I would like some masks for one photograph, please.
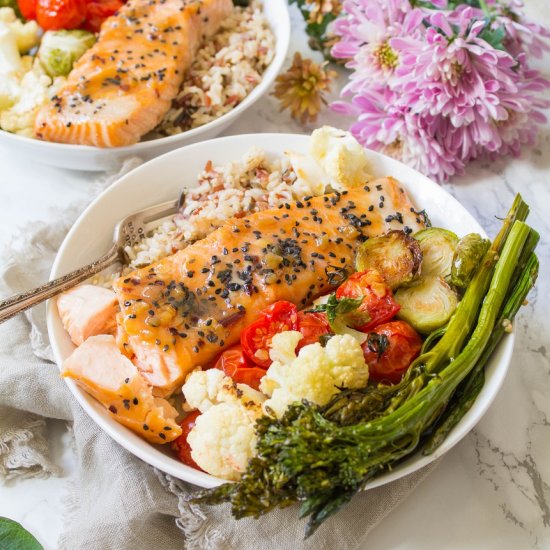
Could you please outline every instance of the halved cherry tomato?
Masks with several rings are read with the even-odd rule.
[[[258,367],[244,356],[241,346],[237,345],[228,349],[221,354],[213,367],[221,370],[235,382],[247,384],[258,391],[261,379],[266,374],[266,370]]]
[[[363,332],[367,332],[378,325],[388,321],[394,317],[401,307],[393,299],[393,294],[380,273],[374,269],[352,274],[336,291],[336,298],[340,299],[344,298],[363,299],[362,303],[356,311],[346,314],[346,320],[350,326]]]
[[[422,339],[410,325],[403,321],[395,321],[379,325],[368,335],[368,339],[362,346],[366,363],[368,364],[371,379],[375,381],[386,381],[392,383],[398,383],[414,359],[419,355],[422,345]]]
[[[298,329],[303,336],[299,343],[297,348],[298,350],[307,345],[319,342],[319,337],[323,335],[331,332],[330,326],[327,319],[326,314],[315,312],[306,312],[300,311],[298,314]]]
[[[28,20],[32,20],[36,19],[36,12],[37,0],[18,0],[18,6],[20,11],[24,18]]]
[[[86,17],[86,7],[85,0],[38,0],[36,7],[36,17],[39,25],[45,30],[75,29],[81,27]]]
[[[192,467],[202,471],[202,469],[196,464],[191,455],[191,448],[187,440],[188,435],[195,425],[197,417],[201,415],[200,411],[193,411],[187,415],[180,425],[182,429],[182,434],[175,440],[171,443],[171,447],[177,454],[180,461]]]
[[[117,12],[124,3],[122,0],[90,0],[86,2],[86,21],[84,28],[92,32],[99,32],[101,25],[103,21]]]
[[[271,341],[274,335],[284,331],[294,330],[298,330],[298,314],[296,306],[290,302],[282,301],[278,301],[262,311],[259,316],[258,320],[253,323],[244,329],[241,335],[241,343],[244,354],[251,360],[258,365],[265,368],[269,367],[271,363],[269,356],[269,349]]]

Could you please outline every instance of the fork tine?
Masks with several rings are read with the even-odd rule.
[[[169,201],[161,204],[136,213],[134,215],[142,217],[143,223],[147,224],[158,219],[177,213],[178,209],[178,201]]]
[[[149,223],[156,220],[178,212],[185,200],[186,194],[185,189],[176,201],[173,200],[150,207],[133,213],[129,215],[120,222],[124,223],[134,217],[139,217],[145,223]]]

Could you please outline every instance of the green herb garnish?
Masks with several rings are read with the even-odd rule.
[[[335,294],[331,294],[325,304],[321,304],[312,309],[308,310],[311,312],[322,312],[326,313],[328,321],[332,329],[336,332],[342,327],[342,321],[345,325],[345,315],[352,312],[356,311],[363,302],[363,298],[354,299],[352,298],[344,298],[340,299],[336,298]],[[368,322],[367,318],[364,323]]]

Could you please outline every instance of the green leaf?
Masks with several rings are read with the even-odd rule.
[[[0,548],[3,550],[43,550],[42,546],[36,539],[36,538],[27,531],[18,523],[10,519],[4,517],[0,517]]]
[[[296,4],[302,15],[302,16],[306,23],[306,32],[310,38],[309,44],[312,49],[320,51],[327,61],[334,61],[330,53],[330,47],[324,45],[328,38],[327,33],[328,26],[335,20],[337,16],[331,13],[324,14],[324,15],[320,23],[309,21],[310,11],[306,0],[289,0],[289,4]]]
[[[313,312],[325,312],[330,325],[334,328],[337,319],[358,309],[362,303],[364,298],[362,297],[357,299],[349,298],[344,298],[340,299],[336,298],[335,294],[331,294],[325,304],[322,304],[308,311]]]
[[[488,26],[479,34],[480,38],[484,40],[496,49],[504,51],[505,47],[503,43],[505,36],[505,30],[502,26],[492,29]]]
[[[482,8],[480,0],[451,0],[448,4],[447,9],[454,9],[459,6],[465,4],[472,7],[477,8]]]

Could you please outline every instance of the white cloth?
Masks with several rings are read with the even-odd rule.
[[[69,486],[63,532],[58,545],[61,550],[193,549],[336,549],[353,549],[362,545],[369,532],[420,483],[434,466],[429,467],[393,483],[357,495],[347,507],[329,520],[308,540],[303,540],[305,520],[298,520],[296,506],[273,512],[257,520],[248,519],[237,521],[231,517],[229,506],[201,507],[188,504],[188,497],[195,490],[193,486],[157,471],[129,453],[98,428],[72,397],[53,362],[45,324],[45,309],[43,305],[0,325],[0,480],[24,477],[55,475],[59,470],[50,460],[46,438],[47,422],[63,420],[71,424],[74,437],[74,449],[78,466]],[[85,205],[77,204],[60,211],[55,225],[35,224],[26,228],[5,253],[6,268],[0,281],[0,295],[7,296],[36,286],[47,279],[53,259],[68,229]],[[90,199],[118,176],[118,174],[91,187]],[[140,161],[131,160],[123,168],[123,172],[133,168]]]

